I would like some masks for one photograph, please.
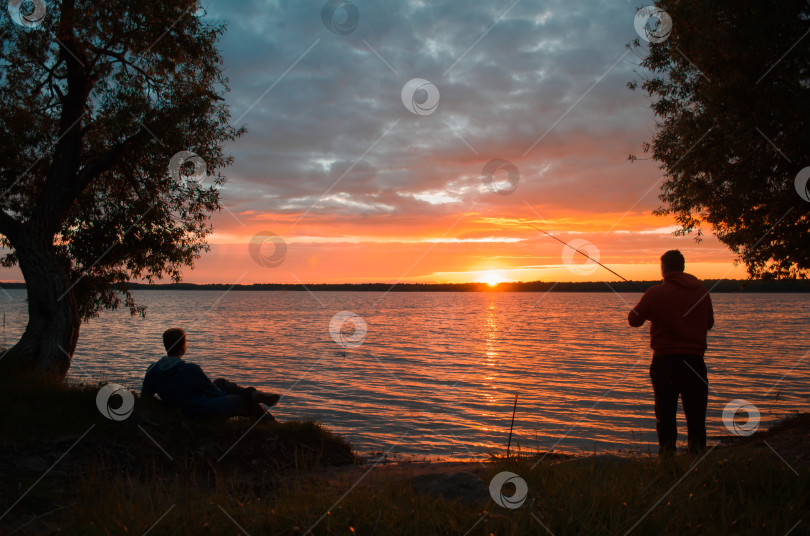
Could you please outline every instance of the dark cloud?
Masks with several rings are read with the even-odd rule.
[[[633,37],[633,5],[617,2],[510,1],[376,2],[353,0],[360,14],[358,29],[347,35],[332,34],[321,22],[322,3],[294,1],[236,2],[212,0],[207,10],[212,21],[226,22],[229,29],[221,44],[232,92],[229,96],[233,118],[249,127],[249,134],[229,148],[236,158],[225,193],[231,209],[299,213],[321,199],[312,214],[393,213],[424,215],[446,213],[451,203],[430,203],[431,193],[446,192],[446,199],[470,199],[481,194],[479,177],[482,165],[495,156],[512,160],[522,173],[521,193],[533,203],[586,203],[608,210],[625,209],[628,199],[647,189],[651,166],[630,169],[625,159],[628,152],[636,151],[651,122],[644,98],[624,88],[638,59],[623,48]],[[399,94],[405,82],[416,77],[427,79],[437,86],[441,96],[436,112],[422,118],[404,108]],[[573,187],[580,192],[604,192],[598,196],[570,196]],[[623,169],[630,179],[608,185]],[[541,142],[524,154],[543,135]],[[504,199],[482,201],[504,203]]]

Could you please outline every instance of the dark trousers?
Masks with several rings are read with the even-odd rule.
[[[256,389],[252,387],[242,387],[235,383],[223,378],[219,378],[213,381],[213,383],[219,390],[228,395],[241,395],[251,400],[252,394]]]
[[[243,416],[257,418],[263,415],[270,420],[275,420],[261,405],[252,399],[252,394],[257,390],[252,387],[242,387],[235,383],[223,378],[218,378],[212,382],[225,395],[219,409],[220,416],[227,418],[237,416]]]
[[[678,354],[674,355],[655,356],[650,367],[650,375],[654,391],[656,424],[659,442],[659,455],[673,454],[676,446],[677,432],[676,421],[678,398],[681,397],[688,433],[688,448],[691,453],[700,453],[706,449],[706,431],[705,424],[708,394],[707,370],[703,357],[697,355]]]

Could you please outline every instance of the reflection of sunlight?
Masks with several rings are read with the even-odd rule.
[[[494,300],[491,300],[487,310],[485,322],[486,336],[486,352],[487,360],[486,362],[488,366],[494,366],[494,361],[498,356],[497,345],[497,323]]]
[[[495,367],[499,356],[498,345],[498,327],[495,300],[491,299],[483,322],[485,331],[485,359],[484,364],[488,367]],[[491,388],[496,375],[491,373],[484,376],[483,385],[486,389],[485,394],[485,398],[490,405],[496,404],[496,398]]]

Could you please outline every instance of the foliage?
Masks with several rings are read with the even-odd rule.
[[[62,267],[71,278],[79,311],[84,319],[123,302],[134,312],[139,311],[126,286],[128,280],[168,278],[179,282],[183,266],[191,265],[207,247],[204,239],[211,231],[209,214],[220,209],[219,188],[225,179],[218,171],[233,161],[223,150],[223,142],[237,138],[243,131],[230,125],[228,109],[221,96],[229,90],[216,44],[225,26],[207,24],[196,0],[173,0],[160,2],[66,0],[50,3],[40,26],[23,27],[7,16],[0,18],[0,138],[0,233],[3,245],[12,251],[1,261],[8,267],[18,262],[18,248],[11,231],[27,225],[31,234],[52,241]],[[172,174],[167,170],[172,156],[183,150],[192,151],[204,160],[208,178],[200,182],[187,180],[188,169]]]
[[[799,195],[793,183],[800,170],[810,164],[806,154],[810,141],[810,39],[805,38],[810,28],[810,2],[806,0],[723,1],[662,0],[655,3],[672,18],[672,32],[667,40],[649,44],[638,38],[629,45],[634,49],[648,51],[641,64],[645,71],[640,85],[650,98],[657,125],[653,136],[643,149],[659,162],[666,175],[660,198],[665,204],[655,212],[662,215],[673,215],[681,228],[677,234],[696,233],[699,241],[703,224],[709,224],[720,240],[730,248],[745,265],[752,277],[805,277],[810,267],[810,204]],[[629,84],[635,90],[638,80]]]

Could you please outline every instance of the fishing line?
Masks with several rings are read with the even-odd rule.
[[[627,279],[584,252],[546,231],[521,218],[519,221],[535,229],[574,250],[618,277],[624,281],[629,283],[632,285],[637,287],[636,283]]]

